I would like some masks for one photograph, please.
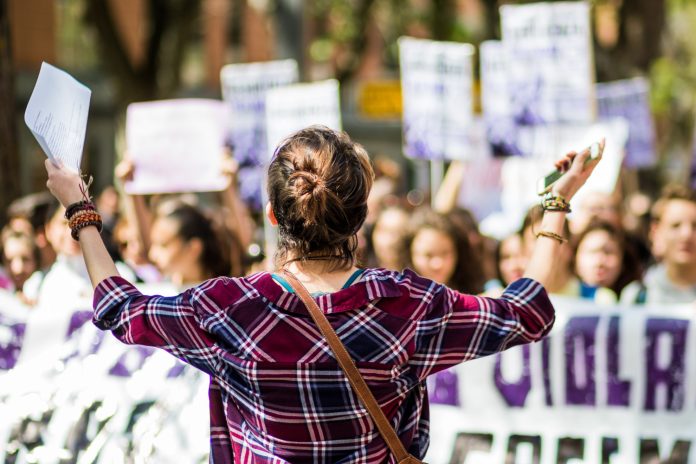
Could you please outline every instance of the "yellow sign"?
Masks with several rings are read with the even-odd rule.
[[[365,117],[384,119],[400,118],[402,114],[402,101],[400,80],[385,80],[383,81],[372,81],[364,83],[359,87],[358,94],[358,108],[361,115]]]

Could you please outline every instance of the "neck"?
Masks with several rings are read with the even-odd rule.
[[[686,287],[696,285],[696,265],[693,263],[684,264],[670,263],[666,263],[665,266],[667,276],[672,283],[678,286],[682,286]]]

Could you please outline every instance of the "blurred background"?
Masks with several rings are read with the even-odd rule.
[[[301,80],[308,81],[334,77],[341,81],[343,128],[366,147],[371,154],[395,158],[413,177],[414,167],[401,156],[401,98],[399,89],[397,38],[404,35],[477,44],[487,39],[500,39],[499,7],[506,3],[527,3],[486,0],[105,0],[0,0],[0,214],[14,198],[44,189],[43,155],[21,119],[42,61],[61,67],[91,88],[93,92],[82,168],[94,176],[96,192],[113,183],[113,167],[118,162],[127,105],[131,102],[180,97],[220,97],[220,69],[224,64],[294,57],[299,63]],[[689,0],[598,0],[591,2],[597,82],[647,75],[651,84],[650,103],[656,126],[658,164],[637,171],[638,190],[652,193],[665,181],[685,182],[690,172],[696,87],[696,2]]]

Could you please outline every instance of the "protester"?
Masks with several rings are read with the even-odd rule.
[[[391,270],[402,270],[406,265],[406,258],[402,246],[407,232],[409,217],[407,210],[398,206],[393,206],[383,209],[377,218],[371,236],[371,250],[374,255],[374,259],[368,259],[369,264]]]
[[[462,292],[472,294],[477,294],[483,292],[484,278],[482,266],[479,256],[469,242],[469,234],[457,227],[448,216],[442,215],[425,208],[421,208],[413,215],[409,225],[409,233],[405,242],[405,251],[409,257],[409,265],[422,276]]]
[[[523,276],[527,262],[527,258],[524,252],[522,239],[519,233],[514,233],[500,241],[496,249],[496,266],[498,285],[503,288]]]
[[[604,304],[616,303],[622,295],[624,301],[634,295],[641,287],[640,281],[642,274],[635,252],[630,248],[630,244],[626,241],[624,232],[613,223],[595,219],[586,225],[582,233],[574,239],[575,257],[575,271],[580,280],[580,297]],[[621,294],[626,289],[626,295]]]
[[[366,380],[409,451],[422,459],[428,447],[428,426],[424,378],[460,362],[544,337],[553,324],[553,308],[542,286],[553,277],[568,205],[562,198],[570,199],[584,183],[597,163],[586,163],[583,153],[556,185],[539,228],[539,235],[526,271],[526,278],[512,283],[498,300],[461,294],[413,273],[355,268],[356,234],[366,217],[366,203],[373,177],[367,153],[345,135],[322,127],[310,127],[291,136],[279,146],[269,168],[269,220],[279,228],[278,266],[296,275],[309,291],[323,294],[317,299],[359,367],[369,367],[372,373]],[[383,462],[387,455],[383,442],[366,416],[298,297],[278,283],[279,277],[264,272],[245,278],[215,278],[172,298],[144,296],[119,275],[98,234],[99,217],[85,201],[77,174],[46,161],[49,188],[69,211],[71,228],[79,239],[95,290],[95,324],[111,331],[124,342],[158,346],[211,375],[211,462],[273,461],[312,462]],[[575,155],[570,154],[556,165],[565,169]]]
[[[230,264],[227,258],[229,254],[224,242],[215,229],[212,221],[195,206],[184,204],[179,204],[170,211],[155,219],[151,233],[149,255],[150,260],[155,264],[162,274],[181,290],[198,284],[207,279],[217,276],[230,275]]]
[[[32,304],[36,295],[37,286],[41,279],[39,266],[40,262],[40,251],[36,245],[33,237],[24,233],[14,231],[6,226],[2,231],[1,245],[2,255],[2,264],[8,274],[12,285],[6,288],[12,290],[21,301],[28,304]],[[26,290],[25,284],[30,281]],[[38,272],[36,276],[32,275]],[[33,284],[30,279],[34,280]]]
[[[692,189],[680,186],[668,186],[654,205],[652,211],[653,222],[651,232],[653,253],[660,261],[650,268],[645,277],[646,303],[696,303],[696,192]]]

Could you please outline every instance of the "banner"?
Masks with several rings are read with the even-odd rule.
[[[150,348],[123,345],[107,332],[100,331],[91,323],[92,311],[89,302],[76,302],[73,311],[62,311],[53,317],[41,309],[31,309],[18,304],[10,294],[0,291],[0,440],[0,462],[19,464],[38,462],[43,464],[76,463],[175,462],[206,462],[209,449],[209,431],[207,397],[208,377],[164,352]],[[157,294],[176,294],[174,288],[167,291],[159,285]],[[141,290],[155,294],[155,289],[145,286]],[[63,308],[68,302],[56,301]]]
[[[261,210],[261,186],[263,182],[263,166],[267,159],[266,110],[266,94],[270,89],[292,84],[297,82],[300,76],[296,60],[279,60],[275,61],[225,65],[221,71],[222,94],[228,109],[229,125],[229,141],[235,158],[239,164],[239,171],[238,175],[240,194],[245,201],[254,206],[256,210]]]
[[[403,105],[403,125],[404,153],[411,158],[436,160],[451,159],[465,159],[470,154],[469,131],[473,116],[473,61],[474,47],[469,44],[435,41],[403,37],[398,40],[399,50]]]
[[[596,119],[596,107],[594,91],[594,65],[589,4],[585,2],[548,2],[522,5],[504,5],[500,9],[502,37],[508,64],[507,71],[513,118],[516,124],[529,125],[556,123],[590,123]]]
[[[221,101],[208,99],[178,99],[148,102],[132,103],[127,107],[126,134],[128,155],[135,165],[133,179],[124,185],[126,193],[141,195],[145,194],[208,191],[221,191],[227,186],[228,181],[222,172],[226,126],[225,106]]]
[[[655,142],[655,129],[649,105],[649,82],[643,77],[604,83],[598,83],[596,87],[599,117],[603,119],[621,117],[627,120],[629,132],[626,147],[626,154],[624,165],[631,168],[643,168],[653,166],[657,161],[657,156]]]
[[[332,79],[323,81],[305,84],[298,84],[270,90],[267,94],[266,103],[266,116],[268,160],[272,158],[273,154],[279,143],[297,131],[311,125],[323,125],[335,130],[342,130],[340,109],[339,82]]]
[[[497,355],[468,362],[428,378],[431,406],[431,443],[427,461],[432,464],[578,463],[637,463],[696,463],[696,335],[691,326],[696,320],[692,307],[599,307],[590,302],[558,298],[554,300],[557,320],[550,336],[538,343],[514,348]]]

